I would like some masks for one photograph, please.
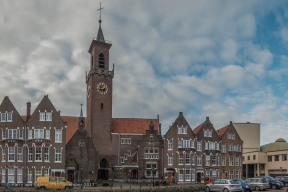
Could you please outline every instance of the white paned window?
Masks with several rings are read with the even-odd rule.
[[[2,162],[5,162],[6,160],[6,149],[4,148],[2,148]]]
[[[13,147],[8,147],[8,161],[15,161],[15,148]]]
[[[46,139],[50,139],[50,129],[46,129],[45,132],[45,137]]]
[[[1,113],[1,122],[6,122],[6,113]]]
[[[192,181],[195,181],[195,173],[194,169],[190,172],[193,172],[191,173],[192,179]]]
[[[179,154],[179,164],[182,165],[183,163],[183,154]]]
[[[195,141],[191,140],[191,148],[194,148],[194,142]]]
[[[235,166],[239,166],[239,157],[235,157]]]
[[[2,130],[2,139],[6,139],[6,130],[4,130],[6,129]]]
[[[61,162],[61,149],[56,149],[55,152],[55,162]]]
[[[219,150],[219,143],[216,143],[216,150]]]
[[[206,169],[205,173],[207,178],[207,176],[210,176],[210,170],[208,169]]]
[[[235,140],[235,134],[232,134],[232,140]]]
[[[229,151],[232,151],[232,148],[231,150],[232,146],[230,143],[229,147]]]
[[[11,139],[16,139],[17,137],[17,130],[15,129],[9,129],[8,132],[8,138]]]
[[[2,168],[2,183],[6,183],[6,168]]]
[[[190,170],[186,170],[185,173],[185,181],[190,181],[191,180],[190,175]]]
[[[28,148],[28,162],[32,162],[33,160],[33,155],[32,157],[33,153],[33,148]]]
[[[190,164],[190,155],[191,154],[187,153],[185,155],[185,164],[188,165]]]
[[[222,166],[226,166],[226,157],[222,157]]]
[[[7,122],[12,122],[12,112],[8,112],[7,115]]]
[[[40,116],[39,121],[45,121],[45,112],[40,112]]]
[[[239,178],[239,171],[235,170],[235,178]]]
[[[34,138],[39,139],[43,139],[44,137],[44,129],[35,129],[34,132]]]
[[[229,133],[227,135],[229,140],[230,138],[231,140],[231,134]]]
[[[179,170],[179,181],[183,181],[183,170]]]
[[[234,157],[229,157],[229,166],[233,166],[234,164]]]
[[[212,170],[212,176],[216,176],[216,170]]]
[[[173,148],[173,141],[172,140],[168,140],[168,150],[172,150]]]
[[[47,146],[45,149],[45,156],[44,159],[45,157],[44,161],[46,162],[49,162],[49,148]]]
[[[19,129],[19,139],[23,139],[23,129]]]
[[[222,144],[221,147],[222,145],[221,149],[222,153],[226,153],[226,144]]]
[[[204,137],[207,137],[207,130],[204,130]]]
[[[232,179],[234,178],[234,175],[232,170],[230,170],[229,173],[229,178]]]
[[[190,140],[183,140],[183,147],[186,148],[190,148]]]
[[[187,127],[183,127],[183,134],[187,134]]]
[[[32,183],[32,169],[28,169],[28,177],[27,181],[28,183]]]
[[[205,150],[208,150],[208,142],[205,142]]]
[[[60,143],[62,142],[62,129],[55,129],[55,142]]]
[[[208,137],[212,137],[212,130],[209,131],[208,129]]]
[[[201,142],[202,141],[197,141],[197,151],[202,151]]]
[[[22,170],[23,169],[19,168],[17,170],[17,183],[23,183]]]
[[[145,149],[144,152],[144,158],[147,159],[158,159],[159,158],[159,154],[158,149],[153,149],[155,150],[151,149]]]
[[[15,172],[14,168],[8,168],[8,183],[14,183],[14,172]]]
[[[52,112],[46,112],[46,121],[52,121]]]
[[[40,169],[35,169],[35,182],[37,179],[37,177],[42,176],[42,170]]]
[[[173,156],[172,155],[168,155],[168,165],[172,165],[173,163]]]
[[[48,177],[49,175],[49,169],[44,169],[44,176]]]
[[[182,127],[178,127],[178,134],[182,134]]]
[[[194,155],[192,155],[191,158],[191,164],[194,165],[195,164],[194,159]]]
[[[17,160],[18,162],[22,162],[23,160],[23,148],[22,147],[18,147],[17,154]]]
[[[182,148],[182,140],[178,140],[178,148]]]
[[[202,157],[201,156],[197,156],[197,166],[202,166]]]
[[[32,139],[32,130],[30,128],[28,131],[28,139]]]
[[[42,148],[40,147],[36,147],[35,158],[35,162],[39,162],[40,161],[41,163],[42,159]]]
[[[210,166],[210,155],[206,155],[206,166]]]

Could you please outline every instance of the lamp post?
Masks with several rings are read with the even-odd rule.
[[[80,176],[81,184],[80,185],[82,190],[83,186],[83,170],[82,172],[83,166],[82,156],[82,152],[84,145],[84,141],[80,140],[79,142],[80,152],[81,161],[80,170]]]

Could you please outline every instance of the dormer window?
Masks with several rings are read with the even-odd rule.
[[[6,113],[1,113],[1,122],[6,122]]]
[[[7,114],[7,122],[12,122],[12,114],[13,113],[9,112]]]
[[[99,56],[99,68],[104,68],[104,55],[101,53]]]
[[[46,121],[52,121],[52,112],[46,112]]]

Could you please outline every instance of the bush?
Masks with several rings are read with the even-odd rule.
[[[163,186],[167,186],[168,184],[169,183],[165,180],[163,180],[162,183]]]
[[[159,186],[160,184],[160,182],[159,181],[155,181],[154,186]]]
[[[108,182],[104,182],[103,181],[102,186],[109,186],[111,184]]]

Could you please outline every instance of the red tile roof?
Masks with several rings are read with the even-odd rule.
[[[197,134],[198,134],[198,133],[206,121],[202,123],[195,128],[193,130],[194,133]]]
[[[221,138],[223,135],[226,131],[229,126],[230,125],[227,125],[217,130],[217,133]]]
[[[132,118],[113,118],[112,121],[112,132],[115,133],[132,133],[145,134],[146,130],[149,130],[150,120],[151,119]],[[158,130],[158,134],[159,133],[158,120],[156,119],[152,119],[152,122],[154,126],[154,130]]]
[[[65,123],[66,122],[67,122],[66,135],[66,145],[78,129],[78,117],[70,116],[61,116],[61,117]]]

